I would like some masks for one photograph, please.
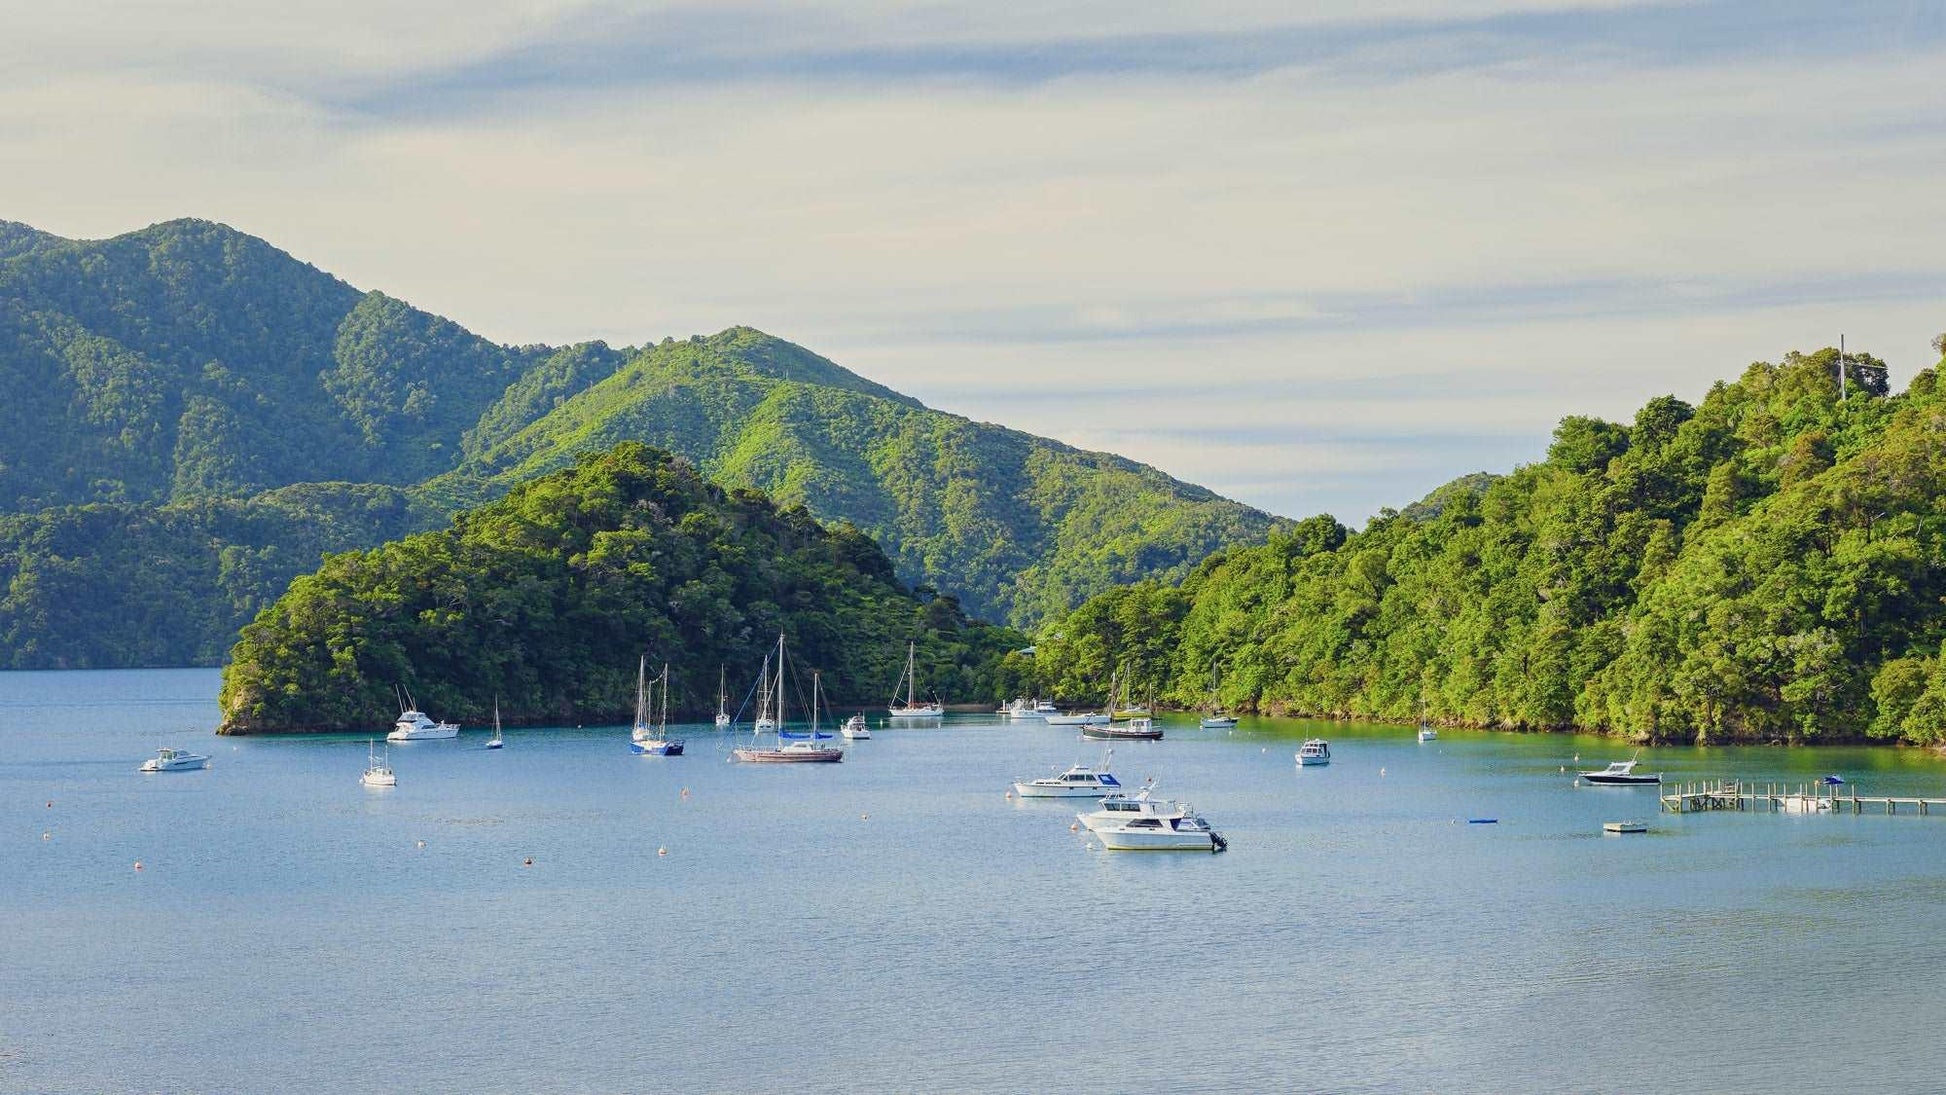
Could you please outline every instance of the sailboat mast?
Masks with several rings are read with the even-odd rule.
[[[635,726],[639,729],[646,726],[647,713],[646,706],[646,680],[645,676],[646,656],[642,655],[638,661],[638,687],[635,712]]]
[[[915,703],[916,681],[916,642],[909,641],[907,676],[907,697],[906,706],[909,710]]]
[[[785,721],[784,710],[785,669],[784,664],[785,656],[784,635],[780,633],[777,656],[777,672],[775,697],[777,729],[781,737]]]
[[[661,693],[661,703],[659,729],[666,730],[668,711],[669,679],[669,667],[666,662],[661,679],[662,684]]]

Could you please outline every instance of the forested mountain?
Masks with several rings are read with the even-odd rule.
[[[844,370],[809,351],[748,328],[735,328],[716,336],[656,345],[506,439],[487,447],[436,486],[464,497],[567,464],[578,451],[636,438],[687,456],[719,483],[751,486],[824,517],[850,520],[885,546],[903,577],[954,591],[975,614],[1025,623],[1064,610],[1094,591],[1145,576],[1181,577],[1194,563],[1218,547],[1262,538],[1269,523],[1264,515],[1130,461],[939,412]]]
[[[1932,743],[1946,736],[1946,405],[1935,370],[1922,371],[1902,394],[1889,396],[1881,363],[1854,354],[1841,402],[1835,350],[1753,365],[1734,383],[1718,383],[1696,408],[1669,396],[1646,404],[1630,426],[1573,416],[1560,422],[1546,460],[1501,477],[1468,477],[1402,513],[1386,512],[1353,534],[1328,517],[1307,519],[1262,545],[1217,553],[1178,587],[1153,582],[1121,587],[1042,627],[1041,670],[1065,694],[1097,689],[1115,664],[1130,664],[1138,686],[1186,706],[1204,703],[1214,679],[1222,702],[1255,710],[1410,721],[1421,711],[1443,722],[1510,728],[1587,728],[1651,740],[1843,740],[1873,736]]]
[[[769,488],[827,520],[851,520],[881,540],[905,580],[960,594],[975,614],[1030,622],[1121,579],[1182,573],[1211,549],[1264,534],[1270,518],[1139,465],[933,411],[793,345],[747,329],[644,348],[499,346],[378,292],[363,292],[254,238],[217,224],[184,219],[103,241],[72,241],[0,221],[0,517],[0,668],[206,663],[288,578],[316,566],[318,551],[370,546],[500,493],[524,476],[566,465],[578,451],[637,438],[675,449],[727,484]],[[154,639],[90,631],[90,623],[110,618],[172,620]],[[355,490],[357,484],[398,488],[402,496]],[[313,483],[297,503],[282,489]]]
[[[689,463],[632,442],[517,486],[505,498],[455,517],[450,528],[327,559],[320,572],[300,578],[244,631],[224,675],[225,733],[352,729],[385,725],[396,713],[393,688],[403,684],[428,708],[447,716],[480,722],[495,702],[510,721],[582,722],[623,719],[633,704],[637,652],[671,666],[673,707],[680,716],[705,717],[713,710],[721,666],[742,691],[779,633],[788,634],[798,674],[791,703],[803,711],[811,669],[822,670],[825,694],[838,703],[880,703],[891,693],[909,639],[918,641],[922,680],[946,696],[997,696],[1021,685],[1030,662],[1013,652],[1026,641],[1018,631],[968,621],[951,597],[917,598],[898,585],[890,562],[871,540],[848,525],[827,530],[801,507],[780,507],[758,492],[712,485]]]

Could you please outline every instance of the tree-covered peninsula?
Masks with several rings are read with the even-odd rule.
[[[757,491],[719,488],[682,459],[637,443],[626,443],[520,485],[499,500],[455,516],[450,526],[363,551],[331,555],[316,573],[303,576],[244,629],[223,676],[223,733],[375,729],[396,715],[395,688],[408,688],[425,708],[447,718],[484,721],[497,699],[503,718],[516,723],[577,723],[621,719],[632,708],[638,655],[671,667],[673,709],[684,717],[713,713],[722,669],[738,703],[779,633],[787,634],[796,667],[822,670],[825,693],[834,703],[869,704],[888,700],[911,640],[917,640],[922,683],[946,698],[990,699],[1023,685],[1027,668],[1019,632],[968,620],[954,598],[905,589],[878,545],[851,526],[823,527],[802,506],[781,507]]]
[[[1103,594],[1041,630],[1040,671],[1064,695],[1098,690],[1116,665],[1129,665],[1137,689],[1189,707],[1217,699],[1242,710],[1409,721],[1421,714],[1446,723],[1517,729],[1584,728],[1647,740],[1808,742],[1878,738],[1930,744],[1946,736],[1946,399],[1936,370],[1921,371],[1904,392],[1890,396],[1882,363],[1853,354],[1841,397],[1835,350],[1751,365],[1735,383],[1718,383],[1697,407],[1668,396],[1648,402],[1628,425],[1575,416],[1561,421],[1545,460],[1503,476],[1460,479],[1403,512],[1386,511],[1355,533],[1328,517],[1310,518],[1262,545],[1213,554],[1181,585],[1141,582]]]

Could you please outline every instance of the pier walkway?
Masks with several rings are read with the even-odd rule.
[[[1799,784],[1794,791],[1789,784],[1716,780],[1676,784],[1660,796],[1662,811],[1676,813],[1720,811],[1762,811],[1796,813],[1848,813],[1881,812],[1892,816],[1903,810],[1925,816],[1937,810],[1946,814],[1946,798],[1859,795],[1854,785],[1833,786],[1816,783]]]

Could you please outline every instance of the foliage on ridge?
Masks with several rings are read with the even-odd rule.
[[[1854,354],[1842,403],[1833,350],[1752,365],[1735,383],[1718,383],[1696,408],[1668,396],[1647,403],[1629,426],[1576,416],[1562,420],[1545,461],[1441,491],[1404,514],[1384,513],[1356,534],[1316,517],[1262,545],[1215,554],[1177,587],[1147,582],[1109,592],[1043,628],[1039,646],[1043,674],[1061,692],[1097,690],[1115,665],[1130,663],[1138,687],[1187,706],[1204,703],[1214,682],[1221,702],[1244,709],[1408,721],[1421,713],[1443,722],[1522,729],[1583,727],[1648,740],[1946,740],[1946,437],[1946,407],[1931,369],[1891,397],[1880,362]]]

